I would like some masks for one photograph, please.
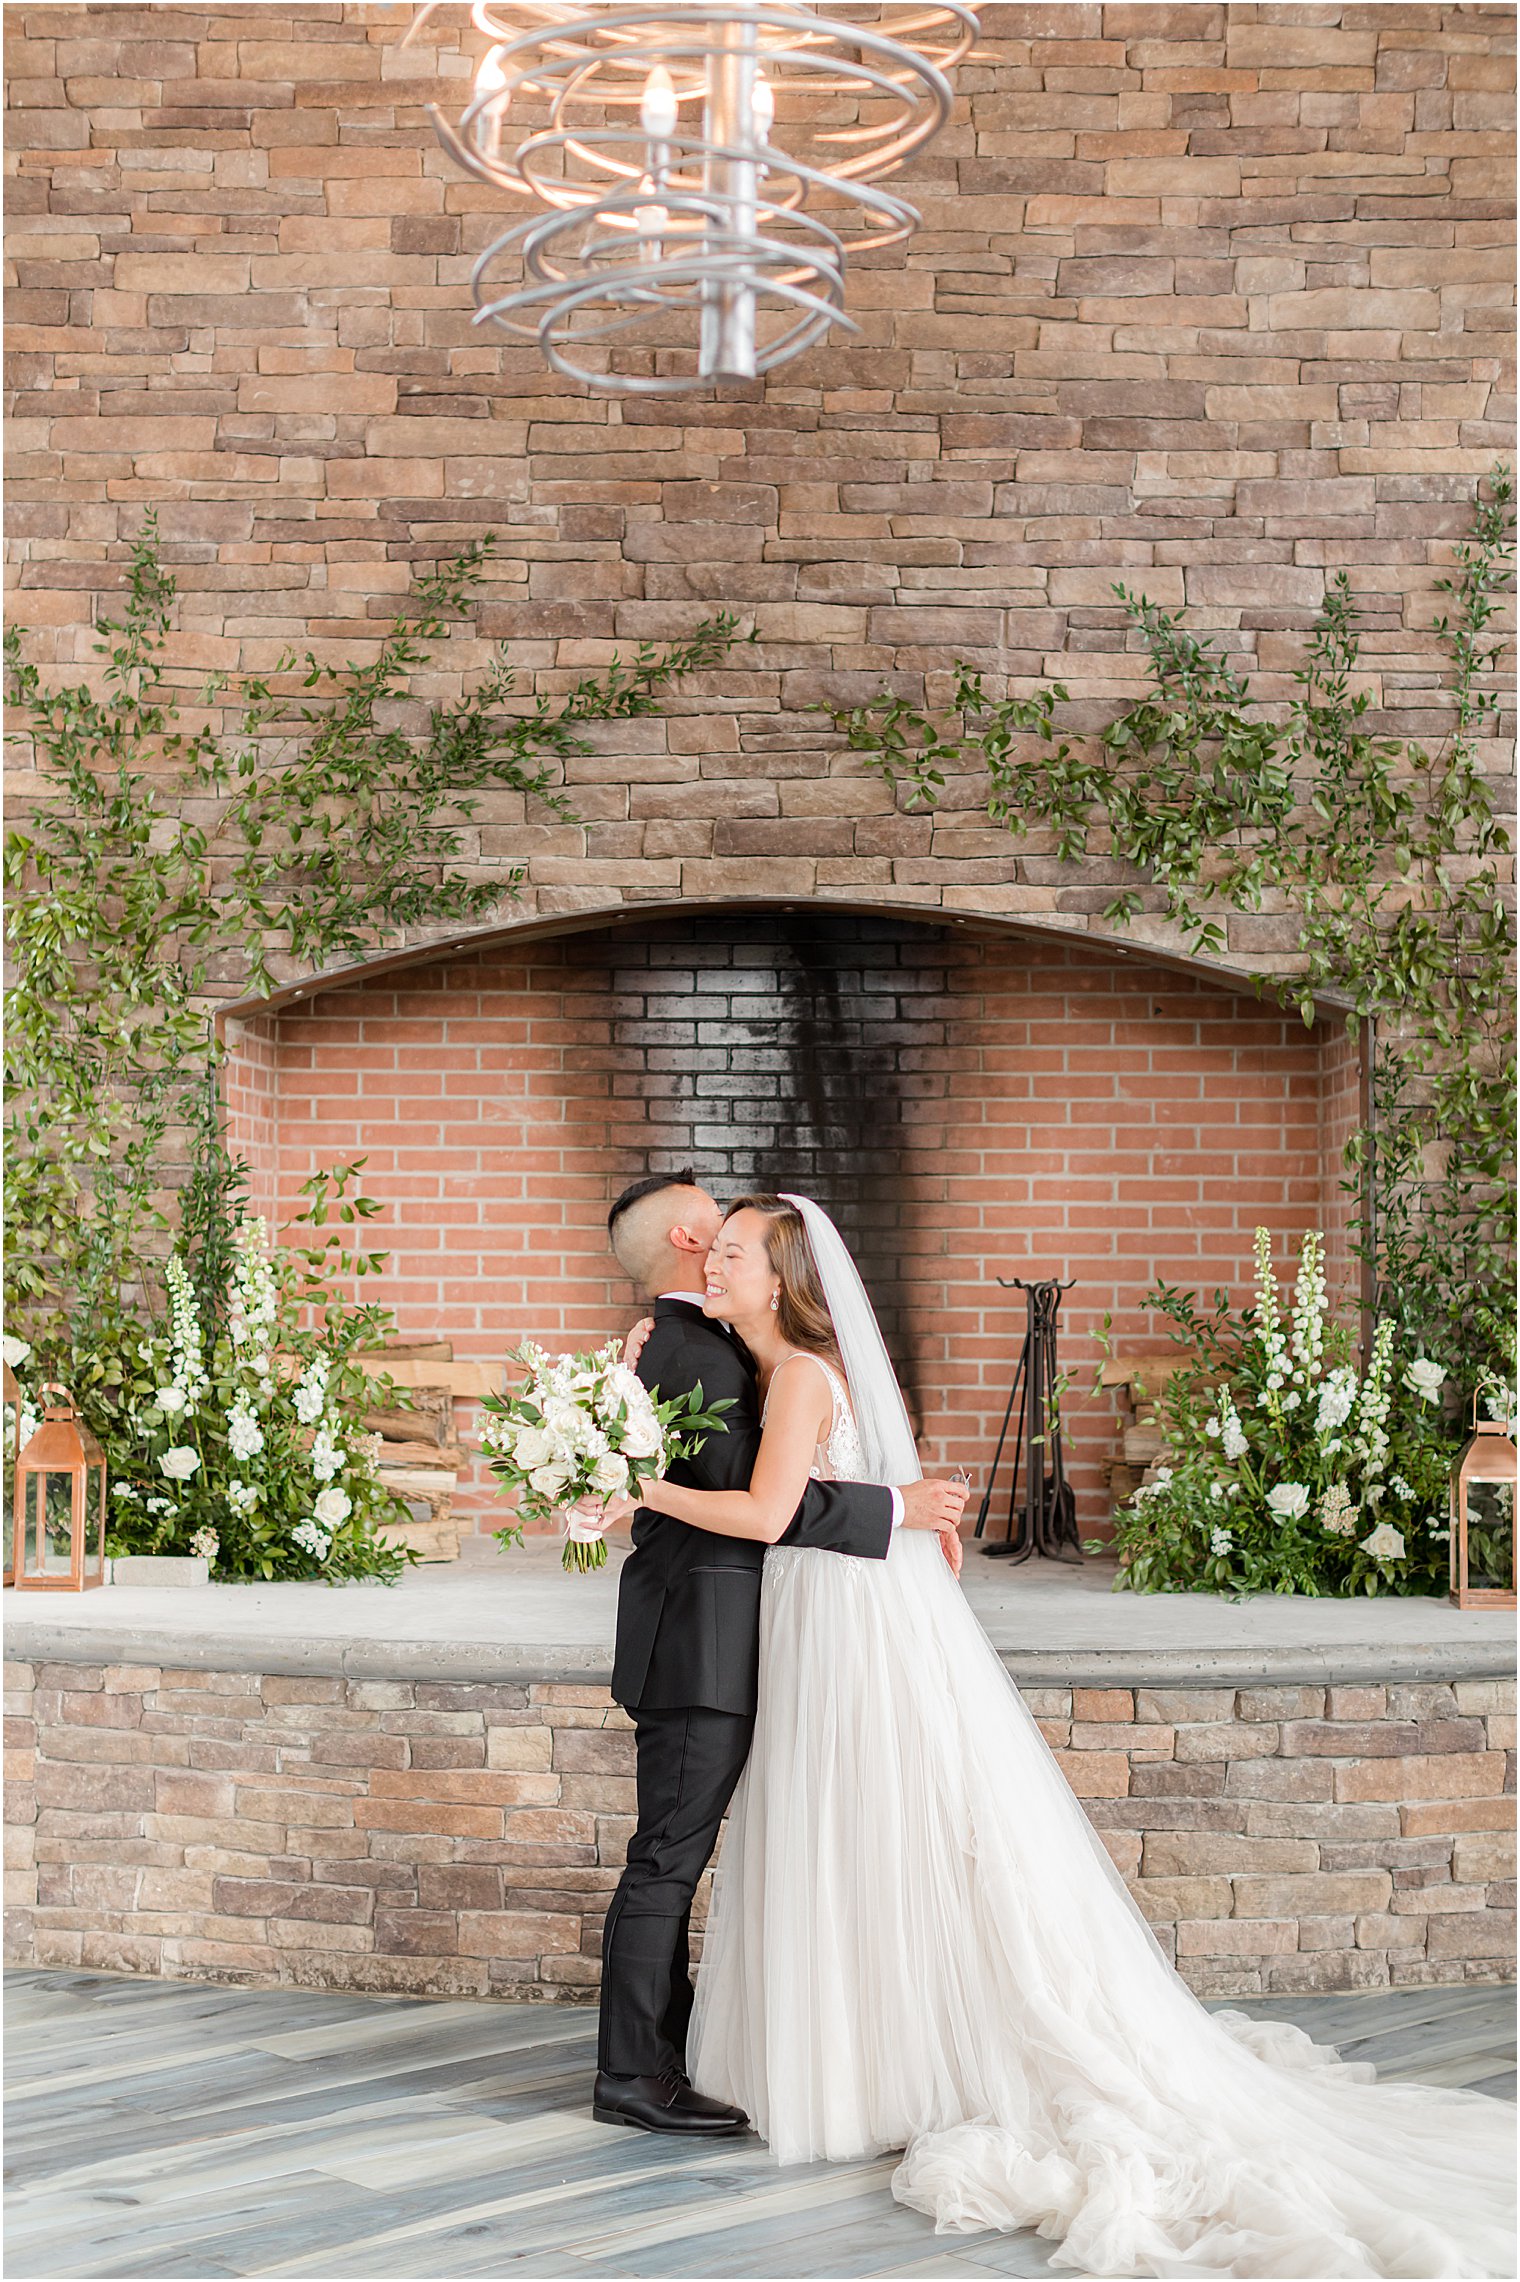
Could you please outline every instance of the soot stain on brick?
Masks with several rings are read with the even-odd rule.
[[[814,1196],[833,1215],[860,1266],[912,1407],[916,1407],[903,1271],[913,1216],[905,1160],[911,1052],[945,1042],[943,1019],[923,1021],[925,996],[944,996],[950,952],[943,929],[865,914],[779,911],[760,914],[709,914],[618,930],[607,937],[613,981],[613,1034],[627,1082],[643,1065],[646,1121],[642,1161],[628,1163],[625,1178],[693,1163],[720,1199],[752,1190],[793,1190]]]

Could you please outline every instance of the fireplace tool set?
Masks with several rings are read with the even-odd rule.
[[[1072,1487],[1066,1478],[1055,1393],[1058,1313],[1061,1293],[1075,1282],[997,1278],[1003,1288],[1023,1288],[1026,1294],[1027,1328],[973,1533],[979,1541],[986,1530],[997,1473],[1016,1403],[1019,1413],[1014,1445],[1007,1536],[981,1546],[988,1557],[1022,1561],[1035,1554],[1069,1563],[1082,1560]],[[1019,1495],[1021,1466],[1025,1484],[1022,1502]]]

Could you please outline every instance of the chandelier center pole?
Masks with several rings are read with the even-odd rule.
[[[755,145],[756,25],[747,15],[720,25],[718,51],[708,63],[703,136],[710,147],[705,163],[706,186],[726,207],[735,251],[742,258],[752,253],[758,218],[759,165]],[[756,376],[756,290],[752,271],[705,280],[697,362],[700,377],[718,379],[750,379]],[[709,221],[705,234],[711,245],[717,226]]]

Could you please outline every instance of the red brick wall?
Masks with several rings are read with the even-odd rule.
[[[1023,1294],[998,1290],[994,1275],[1077,1278],[1062,1307],[1063,1360],[1086,1386],[1099,1352],[1087,1334],[1111,1308],[1116,1338],[1156,1345],[1166,1333],[1138,1304],[1153,1279],[1249,1298],[1253,1227],[1269,1224],[1282,1262],[1299,1231],[1322,1221],[1335,1170],[1322,1153],[1343,1099],[1344,1033],[1159,967],[1062,943],[837,914],[835,936],[861,939],[829,977],[835,1081],[823,1125],[798,1088],[793,973],[811,955],[795,933],[816,923],[738,912],[674,917],[477,951],[327,991],[278,1017],[279,1174],[287,1211],[314,1165],[365,1153],[367,1186],[386,1202],[387,1294],[408,1334],[447,1334],[461,1356],[497,1357],[519,1336],[583,1345],[632,1320],[633,1297],[605,1252],[608,1200],[629,1177],[693,1159],[720,1196],[761,1180],[820,1193],[850,1231],[898,1352],[931,1454],[986,1465],[1024,1331]],[[1116,1442],[1111,1396],[1070,1412],[1073,1472],[1084,1529],[1107,1515],[1098,1462]]]

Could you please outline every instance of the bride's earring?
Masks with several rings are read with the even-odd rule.
[[[770,1307],[772,1312],[779,1312],[779,1291],[771,1295]]]

